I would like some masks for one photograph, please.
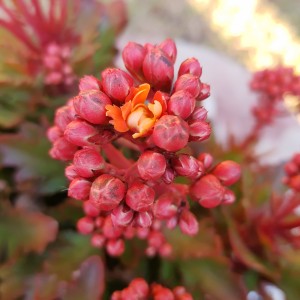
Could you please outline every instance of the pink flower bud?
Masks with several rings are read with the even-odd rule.
[[[130,288],[131,288],[135,291],[136,295],[140,298],[147,298],[149,291],[149,286],[146,281],[142,278],[136,278],[132,280],[130,284]]]
[[[139,212],[135,218],[136,224],[141,227],[145,228],[149,228],[152,224],[153,217],[152,213],[148,212]]]
[[[100,216],[99,216],[95,219],[94,223],[97,229],[98,228],[102,228],[103,225],[105,220],[104,217]]]
[[[142,79],[143,77],[143,70],[142,72],[143,61],[146,54],[146,52],[145,48],[141,45],[133,42],[129,42],[125,47],[122,52],[122,57],[126,68],[134,77],[138,79]]]
[[[168,112],[169,114],[173,114],[179,116],[183,119],[185,119],[189,117],[192,113],[194,111],[196,102],[195,98],[191,96],[188,92],[181,90],[173,94],[168,102]]]
[[[202,163],[198,160],[192,156],[185,154],[179,154],[179,155],[173,158],[172,161],[172,165],[174,169],[179,176],[183,176],[187,177],[191,179],[196,179],[200,177],[204,172],[204,167]]]
[[[68,142],[64,137],[62,137],[60,138],[54,142],[52,149],[49,152],[49,153],[52,158],[65,161],[72,160],[74,155],[76,152],[78,148],[77,146],[73,144]]]
[[[111,214],[111,219],[114,226],[118,226],[125,227],[131,224],[132,221],[134,216],[134,213],[128,206],[121,204],[114,209]]]
[[[298,167],[296,163],[295,165],[295,163],[291,161],[292,162],[287,162],[289,163],[285,164],[284,168],[287,175],[291,176],[295,175],[299,172],[299,168]]]
[[[177,55],[177,50],[175,42],[171,39],[169,38],[165,40],[164,40],[158,47],[167,55],[173,64],[175,63]]]
[[[148,242],[149,246],[151,246],[157,249],[165,242],[165,238],[161,232],[159,231],[151,231],[148,237]]]
[[[159,254],[160,256],[165,258],[166,257],[170,257],[171,253],[172,255],[172,250],[173,250],[171,245],[168,243],[164,243],[159,249]]]
[[[75,118],[76,113],[73,107],[71,106],[64,106],[57,109],[55,114],[54,123],[63,131],[64,131],[68,124],[74,120]]]
[[[189,210],[185,209],[186,210],[183,210],[180,216],[179,222],[179,226],[182,232],[185,234],[192,236],[197,234],[199,229],[198,221],[197,220],[193,213],[192,214]]]
[[[210,95],[210,85],[209,85],[205,83],[201,83],[200,88],[200,92],[197,98],[198,101],[201,101],[207,99]]]
[[[206,170],[210,168],[211,167],[213,162],[213,158],[211,154],[207,153],[202,153],[198,156],[198,160],[202,162],[204,166],[204,167]]]
[[[91,182],[88,181],[84,179],[78,178],[76,178],[70,183],[68,191],[68,196],[74,198],[78,200],[84,200],[88,199],[91,187]]]
[[[186,74],[179,76],[175,83],[174,87],[174,91],[176,92],[182,90],[183,90],[190,93],[192,97],[196,98],[199,96],[201,89],[201,84],[198,77],[191,74]]]
[[[64,133],[65,138],[70,142],[78,146],[90,146],[96,144],[97,136],[100,140],[99,136],[99,132],[95,127],[84,121],[79,120],[75,120],[68,124]]]
[[[168,220],[166,224],[167,228],[172,230],[173,229],[177,226],[178,222],[178,220],[177,216],[176,216],[172,217],[172,218]]]
[[[199,141],[197,142],[203,141],[209,138],[211,133],[211,128],[210,124],[204,121],[195,121],[190,124],[189,129],[190,136],[189,140],[192,141]]]
[[[90,217],[97,217],[99,215],[100,211],[97,207],[95,207],[91,201],[85,201],[83,204],[83,210],[86,215]]]
[[[159,197],[154,204],[153,211],[155,218],[160,219],[167,219],[171,218],[176,215],[177,211],[177,209],[176,205],[173,204],[173,200],[172,195],[168,194],[169,193],[165,193],[160,196]]]
[[[199,62],[196,58],[190,58],[188,59],[187,59],[181,63],[178,73],[178,77],[185,74],[191,74],[195,76],[200,77],[202,74],[202,68]]]
[[[107,119],[105,106],[111,104],[111,101],[103,92],[95,90],[88,90],[90,91],[81,92],[78,96],[74,98],[73,103],[76,113],[82,118],[93,124],[101,124],[105,123]]]
[[[235,202],[236,198],[234,193],[230,190],[226,188],[225,191],[224,196],[222,202],[222,204],[227,205],[229,205]]]
[[[71,181],[77,177],[78,177],[78,174],[77,174],[75,169],[73,165],[70,165],[66,167],[65,170],[65,175],[67,179]]]
[[[150,83],[154,88],[158,90],[169,91],[171,87],[174,75],[174,65],[170,59],[163,51],[156,47],[154,47],[150,49],[149,48],[143,62],[143,71],[146,81]]]
[[[199,107],[196,107],[191,116],[189,119],[189,120],[194,121],[205,121],[207,119],[207,115],[208,113],[206,109],[202,106],[197,106]]]
[[[86,235],[92,233],[94,229],[94,223],[92,219],[88,217],[84,217],[80,219],[79,219],[77,223],[77,229],[79,233]]]
[[[50,142],[51,140],[52,144],[54,142],[61,137],[62,137],[63,133],[61,129],[57,126],[52,126],[54,127],[50,127],[47,131],[47,136]]]
[[[107,68],[109,69],[105,69],[102,73],[102,84],[104,92],[111,98],[119,101],[124,103],[125,99],[129,93],[131,88],[133,85],[133,80],[131,76],[122,70],[115,68]]]
[[[96,248],[102,248],[104,246],[106,239],[102,234],[101,234],[95,233],[97,234],[93,234],[91,240],[91,245]]]
[[[107,174],[103,174],[96,179],[93,183],[91,189],[90,195],[90,199],[95,206],[101,210],[109,211],[117,207],[124,197],[125,196],[126,188],[125,184],[121,180],[117,178]]]
[[[103,158],[100,153],[96,150],[91,148],[86,148],[76,152],[74,156],[73,164],[78,175],[82,177],[87,178],[95,176],[95,174],[101,170],[103,170],[105,166],[105,162]]]
[[[155,196],[155,192],[152,188],[147,185],[140,182],[135,182],[128,188],[125,200],[127,205],[135,211],[142,212],[149,210],[152,205],[154,201]]]
[[[213,169],[212,174],[216,176],[224,185],[229,186],[235,183],[240,179],[241,175],[241,168],[239,164],[233,161],[227,160],[229,161],[224,161],[220,163]]]
[[[120,237],[121,237],[123,230],[122,228],[114,226],[113,224],[110,216],[107,216],[104,221],[103,223],[103,227],[102,228],[104,236],[109,239],[117,239]]]
[[[123,240],[121,239],[117,239],[119,240],[109,240],[106,245],[106,248],[107,252],[110,256],[117,257],[123,254],[123,253],[125,249],[125,245]]]
[[[155,145],[165,150],[175,152],[184,148],[187,144],[189,136],[189,131],[187,123],[179,117],[170,115],[165,115],[159,119],[156,123],[154,127],[152,138]]]
[[[300,192],[300,174],[295,176],[294,176],[289,179],[288,184],[291,188],[299,192]]]
[[[101,84],[99,80],[93,76],[89,75],[87,75],[80,79],[79,88],[80,92],[84,91],[95,90],[100,90],[100,88]]]
[[[202,177],[191,186],[190,193],[192,197],[192,198],[198,201],[201,206],[208,208],[212,208],[217,206],[221,203],[224,196],[224,188],[221,184],[219,180],[213,175],[209,174]]]
[[[166,168],[166,161],[165,156],[161,154],[153,151],[145,151],[139,158],[137,164],[139,173],[142,179],[147,180],[156,180],[160,178],[164,173]]]
[[[153,298],[155,300],[175,300],[175,298],[171,290],[162,286],[158,284],[152,284]]]
[[[111,299],[109,300],[123,300],[124,298],[122,296],[122,292],[120,291],[114,291],[112,295],[111,294]]]
[[[172,168],[168,167],[167,167],[165,172],[162,177],[162,180],[167,184],[169,184],[173,182],[175,178],[176,175],[174,170]]]

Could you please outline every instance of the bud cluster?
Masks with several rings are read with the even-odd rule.
[[[85,217],[78,221],[78,230],[83,234],[93,234],[91,243],[98,248],[104,246],[111,255],[120,255],[124,250],[124,240],[134,236],[146,238],[148,242],[147,255],[168,255],[171,248],[161,232],[162,225],[171,229],[178,226],[184,234],[195,235],[198,231],[198,222],[196,217],[190,210],[188,195],[205,207],[213,207],[222,203],[227,204],[234,202],[234,195],[227,187],[237,181],[240,176],[240,167],[232,161],[223,162],[212,169],[212,157],[208,154],[204,154],[197,159],[183,151],[189,141],[204,141],[209,137],[211,129],[207,119],[207,111],[196,103],[209,97],[209,86],[200,81],[202,69],[198,61],[193,58],[185,60],[179,68],[177,79],[173,85],[174,65],[176,57],[176,46],[172,40],[168,39],[159,45],[128,43],[123,52],[123,59],[130,74],[120,69],[107,69],[102,72],[101,80],[91,76],[82,77],[79,86],[80,93],[56,111],[54,126],[48,130],[48,138],[53,144],[50,154],[53,158],[72,162],[66,167],[65,174],[70,181],[68,196],[84,202]],[[115,145],[128,147],[138,152],[138,161],[127,159]],[[187,178],[188,184],[173,183],[177,176]]]
[[[286,163],[285,168],[286,177],[283,180],[283,182],[296,192],[300,192],[300,153],[296,153],[288,163]]]
[[[45,85],[62,85],[68,87],[72,86],[74,83],[76,78],[73,71],[72,67],[70,63],[71,49],[68,45],[59,45],[55,43],[50,43],[44,50],[42,58],[42,62],[44,67],[45,75]]]
[[[241,175],[241,170],[240,165],[233,161],[228,160],[222,162],[211,168],[213,161],[213,159],[210,154],[206,153],[201,153],[198,158],[203,164],[204,168],[206,171],[205,175],[200,178],[194,182],[190,189],[190,193],[193,200],[198,201],[201,206],[208,208],[212,208],[218,206],[222,204],[226,205],[231,204],[235,201],[235,194],[227,187],[234,184],[240,179]]]
[[[295,74],[293,68],[283,67],[282,66],[272,69],[267,69],[255,73],[250,84],[251,89],[259,94],[260,96],[258,105],[254,107],[253,112],[258,122],[265,124],[271,123],[275,117],[279,115],[282,111],[280,104],[286,94],[295,95],[300,95],[300,76]]]
[[[129,286],[124,289],[120,291],[116,291],[111,295],[111,300],[120,300],[135,299],[146,300],[150,299],[157,300],[191,300],[194,298],[186,290],[184,286],[178,286],[172,289],[172,290],[161,285],[156,283],[150,285],[142,278],[135,278],[130,282]]]

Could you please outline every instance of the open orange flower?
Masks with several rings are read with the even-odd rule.
[[[114,127],[116,131],[122,132],[126,132],[129,130],[136,132],[132,135],[134,139],[135,138],[142,137],[148,134],[153,127],[157,119],[159,119],[165,111],[166,109],[165,101],[164,101],[162,93],[158,91],[154,94],[152,102],[146,103],[147,99],[150,89],[150,85],[146,83],[141,85],[137,88],[132,88],[128,96],[126,97],[125,104],[120,107],[113,105],[106,105],[105,107],[107,111],[106,114],[107,116],[113,118],[110,122]]]

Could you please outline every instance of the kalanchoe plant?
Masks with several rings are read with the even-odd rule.
[[[231,161],[224,161],[213,167],[213,159],[209,154],[205,153],[196,158],[189,154],[188,142],[195,141],[201,142],[209,138],[212,129],[207,120],[207,112],[200,102],[209,97],[209,86],[200,80],[202,69],[200,63],[194,58],[185,60],[181,65],[174,83],[174,65],[176,58],[176,45],[170,38],[158,45],[147,44],[143,46],[130,42],[124,49],[122,54],[124,62],[130,74],[120,69],[110,68],[103,71],[100,79],[90,76],[83,77],[79,85],[80,93],[56,111],[55,125],[48,130],[48,136],[53,144],[50,154],[53,158],[72,162],[66,169],[66,175],[70,182],[68,192],[69,196],[82,201],[86,216],[78,220],[77,227],[82,234],[92,234],[91,243],[98,248],[105,246],[108,253],[113,256],[120,256],[125,250],[124,240],[134,236],[146,238],[148,242],[147,254],[151,256],[158,253],[164,256],[171,254],[171,248],[160,231],[164,225],[171,229],[178,226],[184,234],[192,236],[198,234],[198,219],[190,208],[189,197],[198,202],[202,207],[211,208],[223,204],[232,204],[235,199],[233,192],[226,187],[238,182],[241,172],[239,165]],[[132,157],[126,158],[125,151],[130,151]],[[179,183],[178,178],[184,178],[185,183]]]

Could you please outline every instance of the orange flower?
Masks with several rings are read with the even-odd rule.
[[[128,96],[126,97],[125,104],[120,107],[113,105],[106,105],[105,107],[107,111],[106,114],[107,116],[113,118],[110,122],[114,127],[116,131],[122,132],[126,132],[129,130],[136,132],[132,135],[134,139],[135,138],[142,137],[148,134],[148,133],[153,127],[157,119],[159,119],[162,115],[166,109],[165,102],[162,93],[158,91],[154,94],[152,103],[146,103],[147,98],[150,90],[150,85],[145,83],[141,85],[137,88],[132,88]]]

